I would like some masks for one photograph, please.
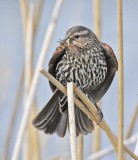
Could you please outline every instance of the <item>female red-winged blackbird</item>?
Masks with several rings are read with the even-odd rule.
[[[66,87],[67,82],[73,81],[90,99],[99,111],[102,119],[102,113],[96,104],[103,96],[105,94],[113,80],[115,73],[118,68],[118,64],[115,56],[113,51],[110,46],[104,43],[101,43],[90,29],[82,26],[76,26],[69,29],[66,33],[66,38],[60,42],[59,46],[54,53],[49,63],[49,73],[51,74],[60,82]],[[50,100],[42,110],[36,117],[33,122],[33,125],[38,129],[42,130],[46,133],[52,134],[52,133],[56,132],[60,137],[64,137],[67,128],[68,122],[67,101],[67,97],[60,91],[50,82],[51,89],[54,93]],[[91,132],[94,127],[93,123],[79,108],[75,106],[75,113],[76,131],[77,135],[82,134],[87,134]]]

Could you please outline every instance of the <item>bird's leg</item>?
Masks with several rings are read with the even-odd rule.
[[[96,116],[99,115],[100,115],[100,119],[98,123],[95,125],[97,125],[101,122],[103,118],[103,114],[101,110],[95,102],[93,98],[93,97],[88,95],[88,97],[96,108],[97,109],[97,113]]]

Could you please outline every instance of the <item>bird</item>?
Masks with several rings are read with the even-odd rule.
[[[114,78],[115,74],[118,69],[118,64],[117,59],[111,47],[107,44],[99,41],[95,34],[88,28],[83,26],[78,25],[71,28],[67,31],[64,39],[59,41],[59,45],[56,49],[49,62],[49,67],[48,72],[55,78],[64,86],[66,87],[68,82],[72,82],[89,98],[96,108],[102,119],[103,115],[102,111],[98,108],[97,102],[104,96],[111,84]],[[40,112],[34,119],[32,123],[39,130],[43,130],[47,134],[51,134],[56,133],[60,137],[64,137],[66,133],[67,128],[69,129],[68,111],[67,109],[68,107],[67,96],[62,93],[55,85],[49,82],[53,95],[44,107]],[[75,115],[76,135],[78,136],[79,134],[86,135],[92,132],[94,128],[93,121],[89,119],[87,115],[76,106],[75,107]],[[74,96],[81,101],[77,95]]]

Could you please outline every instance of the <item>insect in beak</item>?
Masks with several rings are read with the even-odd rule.
[[[70,44],[70,39],[66,39],[65,42],[66,46],[68,47]]]
[[[62,40],[60,38],[59,41],[56,42],[59,42],[61,44],[66,45],[64,46],[69,47],[70,43],[70,39],[68,38],[66,38]]]

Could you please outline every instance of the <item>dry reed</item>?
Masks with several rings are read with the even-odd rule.
[[[78,160],[83,160],[83,135],[79,135],[78,140],[78,146],[77,144],[78,148],[77,146],[78,152],[77,150],[78,154]]]
[[[68,84],[67,82],[67,90],[68,106],[68,111],[69,123],[70,137],[70,141],[71,155],[71,159],[73,160],[77,160],[77,151],[76,136],[76,131],[75,120],[75,116],[74,101],[74,97],[73,86],[73,82],[69,82]]]
[[[30,3],[28,9],[27,23],[26,27],[25,50],[25,81],[24,79],[25,85],[25,95],[24,104],[25,104],[27,99],[31,83],[33,75],[33,53],[34,47],[34,15],[35,11],[34,4],[32,3]],[[36,106],[35,102],[33,102],[33,106],[30,117],[29,122],[29,123],[26,134],[25,136],[26,136],[24,143],[25,152],[23,156],[25,157],[23,158],[27,160],[36,159],[40,159],[39,139],[38,135],[38,131],[34,129],[31,123],[32,119],[36,114]]]
[[[94,19],[94,31],[97,37],[101,40],[101,0],[94,0],[93,3]],[[94,153],[100,150],[101,144],[101,131],[99,127],[97,126],[95,126],[95,129],[92,136],[93,136],[92,141],[92,149],[93,153]],[[101,104],[100,101],[99,104]],[[101,106],[102,105],[98,106],[101,107]],[[96,160],[98,160],[97,158]]]
[[[124,85],[123,68],[123,29],[122,12],[122,0],[118,0],[117,2],[118,8],[117,12],[118,14],[118,54],[119,52],[118,57],[118,61],[119,65],[118,70],[119,77],[118,84],[118,160],[123,160],[124,156],[123,151],[123,137],[124,121]]]

